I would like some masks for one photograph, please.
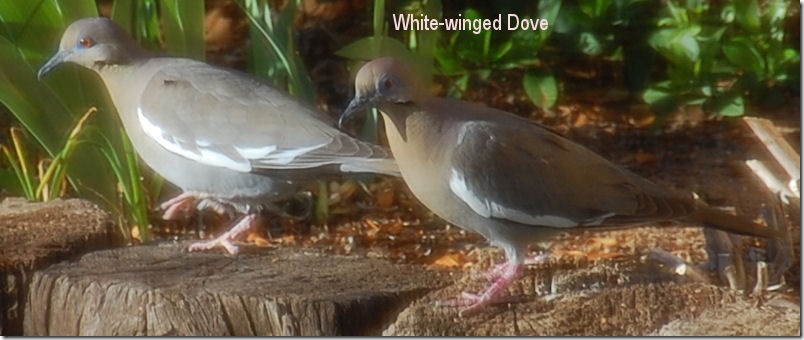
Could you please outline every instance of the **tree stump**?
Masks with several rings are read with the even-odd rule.
[[[490,306],[472,315],[459,316],[459,308],[432,308],[434,301],[457,297],[462,290],[479,290],[485,283],[466,275],[455,285],[430,293],[413,303],[399,314],[398,318],[383,331],[383,335],[397,336],[643,336],[660,334],[694,336],[731,335],[780,335],[793,336],[800,333],[800,309],[785,296],[777,293],[767,293],[766,299],[778,306],[763,306],[756,300],[728,288],[700,282],[690,282],[688,278],[666,272],[634,256],[590,263],[568,259],[560,259],[530,269],[509,291],[511,298],[509,302]],[[742,309],[740,314],[731,314],[724,312]],[[757,320],[746,323],[751,316]],[[698,320],[702,315],[711,317]],[[720,321],[720,327],[712,326]]]
[[[241,254],[234,257],[216,253],[187,253],[187,244],[163,244],[114,249],[86,254],[76,261],[58,264],[36,273],[32,280],[24,327],[25,335],[105,335],[238,336],[291,335],[354,335],[377,334],[410,302],[430,291],[444,286],[451,281],[445,271],[429,271],[420,266],[396,265],[381,260],[347,256],[322,255],[311,251],[285,248]]]
[[[0,203],[0,335],[22,335],[23,313],[26,303],[27,289],[34,271],[83,252],[110,247],[115,243],[117,232],[108,214],[92,203],[78,199],[56,200],[44,203],[29,202],[21,198],[5,198]]]

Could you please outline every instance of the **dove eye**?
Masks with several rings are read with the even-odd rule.
[[[93,47],[96,43],[93,38],[85,37],[83,38],[81,38],[78,42],[78,46],[81,48],[88,48]]]
[[[385,79],[382,84],[384,89],[386,89],[387,90],[392,88],[393,86],[393,81],[389,79]]]

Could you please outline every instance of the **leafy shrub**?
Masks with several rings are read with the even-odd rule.
[[[683,6],[668,0],[658,19],[658,28],[651,36],[650,43],[667,62],[666,79],[655,83],[644,94],[645,101],[653,105],[661,112],[667,112],[681,105],[701,105],[705,108],[725,116],[738,116],[745,113],[745,99],[752,96],[760,101],[770,100],[775,88],[796,86],[800,59],[799,51],[785,41],[784,23],[790,3],[783,0],[764,1],[762,7],[757,0],[736,0],[717,4],[704,1],[686,1]]]

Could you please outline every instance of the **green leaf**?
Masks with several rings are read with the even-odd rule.
[[[555,104],[558,96],[558,86],[555,78],[552,74],[529,72],[523,77],[523,86],[527,95],[534,104],[543,109],[551,107]]]
[[[503,58],[507,53],[511,51],[514,45],[512,40],[508,40],[504,41],[501,45],[496,48],[494,52],[491,56],[491,60],[492,62],[497,61]]]
[[[667,8],[671,15],[674,21],[674,24],[680,27],[684,27],[689,23],[689,19],[688,15],[687,10],[683,8],[678,6],[674,1],[671,0],[667,2]]]
[[[156,0],[120,0],[113,3],[111,18],[122,27],[142,45],[146,49],[154,51],[158,50],[162,50],[161,40],[162,32],[160,24]]]
[[[162,11],[162,19],[164,26],[164,33],[167,52],[172,55],[186,57],[198,60],[205,60],[204,26],[205,12],[204,7],[190,1],[174,0],[162,0],[160,3]]]
[[[578,43],[580,50],[584,53],[588,55],[596,56],[601,54],[603,50],[603,46],[593,32],[584,32],[580,34]]]
[[[744,37],[739,37],[729,40],[723,44],[722,49],[724,54],[729,61],[747,72],[752,72],[758,74],[763,74],[765,68],[764,61],[758,50],[750,40]]]
[[[467,90],[470,78],[469,73],[465,73],[457,79],[455,79],[452,85],[449,89],[447,95],[448,97],[457,98],[461,98]]]
[[[416,45],[412,49],[417,56],[418,60],[422,61],[421,69],[422,75],[422,79],[426,82],[431,82],[435,71],[435,66],[432,62],[433,57],[438,49],[437,46],[442,34],[441,30],[431,30],[425,31],[411,32],[411,36],[416,38]],[[441,0],[428,0],[423,4],[422,13],[429,18],[436,18],[440,19],[442,16],[442,5]]]
[[[465,71],[460,63],[454,54],[450,49],[438,48],[434,51],[434,57],[438,63],[439,66],[442,73],[446,75],[455,75],[461,73]]]
[[[278,87],[287,88],[290,93],[305,102],[310,103],[315,102],[315,90],[309,75],[297,53],[292,39],[293,29],[292,20],[297,12],[298,1],[288,1],[286,5],[278,15],[274,15],[267,0],[252,0],[245,3],[245,12],[251,23],[252,50],[251,63],[252,72],[271,78]],[[274,17],[278,18],[274,23]]]
[[[668,87],[670,87],[670,81],[664,81],[666,82],[661,82],[650,87],[644,92],[643,96],[643,100],[648,104],[652,105],[665,99],[672,96],[672,90]]]
[[[771,34],[774,39],[780,42],[783,40],[784,32],[784,21],[787,14],[788,6],[788,1],[784,0],[768,0],[766,6],[765,13],[762,18],[763,23]]]
[[[562,1],[558,0],[541,0],[538,4],[538,17],[547,20],[550,25],[554,24],[557,17],[561,8]]]
[[[558,0],[543,0],[538,2],[538,17],[547,20],[548,24],[552,26],[555,26],[561,7],[562,1]],[[549,29],[545,31],[539,31],[536,33],[540,36],[539,43],[540,46],[543,43],[551,36],[554,29]]]
[[[336,52],[336,54],[342,57],[357,60],[369,60],[385,56],[394,56],[403,60],[414,60],[416,56],[401,42],[393,38],[383,36],[377,37],[372,36],[355,41]]]
[[[696,39],[696,35],[700,32],[700,26],[690,26],[692,27],[680,29],[672,28],[658,30],[650,37],[649,42],[660,54],[669,60],[672,65],[689,69],[692,67],[692,63],[698,59],[700,52],[700,47]]]
[[[665,115],[674,111],[679,106],[679,100],[678,96],[671,87],[672,83],[669,81],[663,81],[649,87],[643,94],[643,100],[661,115]]]
[[[720,115],[730,117],[735,117],[742,116],[745,110],[744,105],[743,97],[738,94],[730,94],[716,100],[714,104],[716,110]]]
[[[136,7],[135,3],[139,0],[117,0],[112,3],[111,19],[119,25],[131,35],[136,38],[137,29],[135,29],[136,21]]]
[[[14,195],[21,196],[25,194],[20,182],[14,171],[5,169],[0,166],[0,195],[2,195],[7,189],[7,193]]]
[[[759,4],[757,0],[734,0],[734,4],[736,12],[736,18],[738,23],[747,31],[753,33],[759,32],[761,28],[760,18],[761,16]]]
[[[579,6],[580,10],[590,18],[595,19],[602,17],[606,10],[612,3],[610,0],[579,0]]]
[[[721,20],[726,24],[730,23],[734,21],[736,16],[736,11],[733,4],[727,4],[729,5],[725,5],[721,11],[720,16]]]
[[[492,74],[491,69],[485,68],[479,68],[481,69],[477,69],[473,70],[473,74],[475,75],[479,78],[484,81],[487,81],[491,74]]]
[[[697,60],[700,53],[700,47],[696,39],[701,30],[700,26],[694,25],[686,29],[681,32],[676,38],[675,43],[677,47],[681,49],[688,59],[688,60],[693,61]]]

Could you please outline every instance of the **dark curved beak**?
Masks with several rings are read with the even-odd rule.
[[[57,66],[64,62],[66,58],[69,54],[69,52],[64,50],[60,50],[53,56],[38,70],[37,77],[41,81],[44,76]]]
[[[342,128],[345,123],[352,118],[357,114],[365,110],[369,106],[370,102],[367,98],[355,96],[351,101],[348,106],[340,116],[338,123],[338,127]]]

